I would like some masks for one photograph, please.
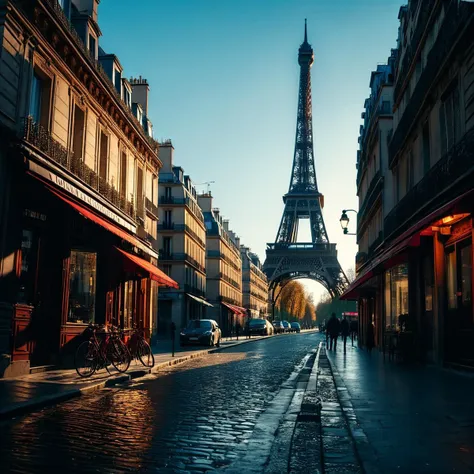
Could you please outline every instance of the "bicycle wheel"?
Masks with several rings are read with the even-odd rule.
[[[90,341],[83,341],[79,346],[76,351],[75,356],[75,365],[76,371],[78,375],[85,378],[91,376],[95,372],[97,368],[98,358],[99,354],[98,354],[96,346]]]
[[[154,356],[153,354],[150,346],[146,341],[142,340],[138,344],[137,350],[138,356],[140,360],[143,365],[149,368],[153,368],[155,363]]]
[[[108,343],[107,349],[107,357],[117,371],[124,373],[129,368],[130,362],[130,355],[128,350],[121,340],[113,340]]]

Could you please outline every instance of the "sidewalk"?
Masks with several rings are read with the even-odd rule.
[[[354,413],[349,418],[352,435],[359,456],[367,474],[378,473],[474,473],[474,376],[433,367],[404,365],[383,360],[382,354],[373,351],[371,355],[355,347],[348,346],[346,355],[340,345],[336,352],[327,351],[338,393],[345,401],[345,414]]]
[[[51,404],[77,397],[83,393],[123,383],[149,374],[165,367],[183,363],[189,360],[227,349],[239,345],[264,339],[268,337],[253,337],[249,339],[240,337],[238,342],[235,338],[223,341],[220,348],[187,347],[182,348],[177,345],[174,358],[171,352],[171,341],[159,341],[156,347],[153,347],[155,359],[155,366],[151,370],[142,366],[139,361],[133,361],[125,374],[121,374],[111,368],[112,374],[110,375],[103,369],[87,379],[80,378],[74,369],[68,370],[56,370],[32,374],[9,379],[0,379],[0,419],[10,418],[14,416],[27,413]]]

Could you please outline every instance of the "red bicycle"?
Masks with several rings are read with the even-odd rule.
[[[132,359],[139,359],[144,366],[149,368],[153,368],[155,363],[154,356],[150,346],[146,340],[144,334],[143,330],[137,329],[135,326],[131,332],[131,336],[127,344],[127,348]]]

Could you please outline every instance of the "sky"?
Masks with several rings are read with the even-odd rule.
[[[282,197],[288,190],[294,151],[299,73],[297,54],[304,35],[304,18],[308,20],[308,40],[314,51],[312,74],[313,131],[314,153],[319,191],[325,195],[324,218],[330,241],[337,244],[339,262],[344,270],[353,268],[357,249],[355,236],[343,235],[339,221],[342,209],[358,209],[356,190],[356,154],[364,100],[369,94],[370,73],[378,64],[385,63],[396,42],[398,25],[398,12],[403,0],[135,0],[102,0],[99,5],[100,46],[108,53],[116,54],[124,69],[124,77],[145,77],[150,85],[149,112],[156,140],[171,139],[175,149],[174,160],[195,183],[215,182],[210,185],[214,202],[241,240],[264,260],[266,243],[274,242],[284,207]],[[318,300],[325,292],[320,283],[310,282],[305,286]],[[350,231],[355,232],[356,215],[350,212]],[[306,235],[302,234],[298,240],[309,240],[309,226]],[[207,185],[198,185],[198,191],[207,191]]]

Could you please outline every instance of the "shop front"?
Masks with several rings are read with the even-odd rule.
[[[221,302],[221,322],[220,324],[223,336],[227,337],[231,336],[236,335],[236,330],[239,324],[240,326],[240,334],[243,335],[244,328],[246,323],[247,311],[245,308],[235,305],[229,303]]]
[[[71,364],[75,348],[85,329],[91,323],[117,326],[126,330],[139,327],[150,337],[157,311],[158,286],[176,284],[155,266],[157,254],[150,246],[136,237],[134,223],[127,216],[116,213],[111,205],[71,183],[47,178],[55,175],[44,170],[39,174],[32,171],[23,175],[23,182],[18,187],[10,225],[12,242],[16,237],[15,268],[7,285],[2,285],[2,299],[4,303],[9,289],[12,326],[11,349],[11,364],[5,371],[5,376],[27,373],[31,367],[55,365],[67,366]]]

